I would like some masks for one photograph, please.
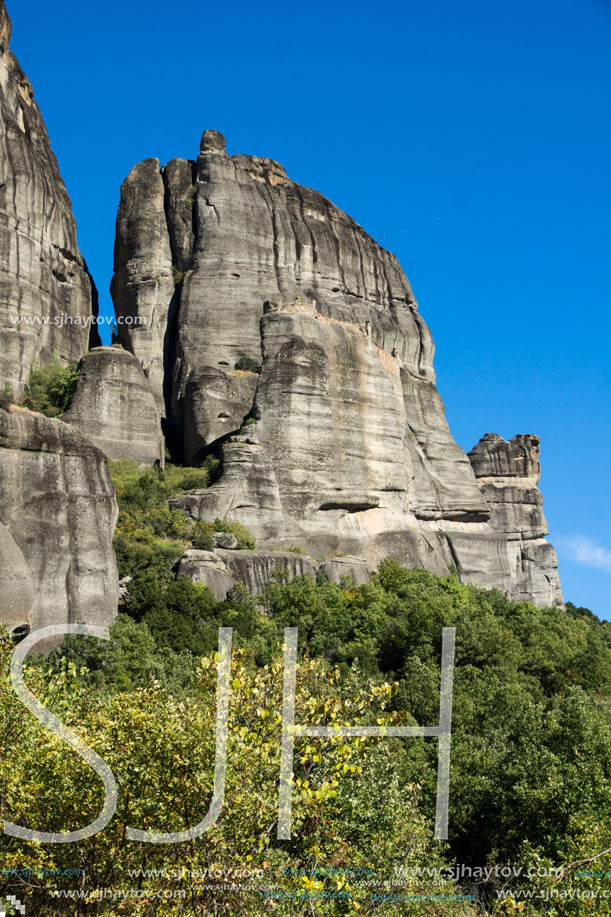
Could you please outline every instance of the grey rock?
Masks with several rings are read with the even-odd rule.
[[[170,341],[168,337],[172,324],[172,305],[175,293],[170,242],[165,212],[165,187],[157,159],[148,159],[133,168],[121,187],[121,200],[117,216],[113,275],[111,290],[119,323],[117,333],[122,344],[137,357],[149,382],[161,413],[165,416],[164,401],[164,373]]]
[[[181,496],[172,503],[198,520],[237,516],[265,544],[288,547],[297,543],[316,556],[338,551],[365,558],[370,568],[389,555],[410,566],[423,566],[443,576],[456,563],[475,583],[505,585],[509,580],[507,553],[498,547],[504,541],[487,523],[490,513],[466,458],[448,466],[444,479],[429,458],[426,448],[410,430],[412,399],[405,396],[400,362],[375,344],[362,323],[341,322],[319,314],[311,303],[299,301],[267,310],[261,321],[264,360],[253,409],[257,420],[254,431],[230,438],[223,448],[223,473],[221,481],[207,490]],[[439,416],[432,412],[430,443],[439,442]],[[488,559],[487,567],[475,562],[482,551]],[[460,451],[454,443],[449,456]]]
[[[69,409],[62,417],[63,421],[75,426],[111,459],[132,459],[144,465],[165,464],[165,444],[162,432],[160,412],[148,382],[138,361],[134,355],[118,347],[97,347],[80,360],[77,385]]]
[[[191,549],[187,551],[179,563],[177,573],[177,579],[187,578],[194,582],[206,585],[212,592],[217,601],[223,601],[235,582],[226,565],[216,553],[207,551]]]
[[[120,605],[125,605],[129,604],[130,596],[128,586],[132,579],[131,575],[127,575],[119,579],[119,589],[118,591],[119,597],[118,601]]]
[[[323,573],[326,578],[332,582],[339,584],[343,578],[348,577],[358,585],[368,582],[373,569],[367,562],[365,558],[354,557],[350,556],[336,556],[321,563],[319,570]]]
[[[76,229],[70,201],[61,177],[31,85],[9,48],[11,25],[4,2],[0,0],[0,330],[3,350],[0,354],[0,388],[9,385],[19,400],[23,396],[31,365],[50,363],[56,357],[62,364],[79,359],[90,342],[99,343],[97,328],[90,323],[92,313],[97,315],[97,295],[76,241]]]
[[[34,591],[29,570],[23,554],[10,532],[1,522],[0,524],[0,594],[2,598],[1,622],[6,625],[9,632],[23,628],[31,629],[32,623],[32,614],[34,603]]]
[[[266,585],[280,572],[284,573],[287,582],[299,576],[308,576],[315,579],[319,564],[311,557],[288,551],[229,551],[217,549],[216,554],[222,559],[234,581],[244,584],[254,596],[262,593]]]
[[[558,560],[553,546],[543,537],[548,534],[548,527],[542,509],[543,499],[537,485],[540,477],[540,438],[531,434],[520,434],[507,441],[495,433],[487,433],[469,454],[480,488],[492,511],[491,526],[504,535],[507,541],[511,578],[508,592],[517,601],[531,601],[540,606],[562,605],[563,600],[558,571]]]
[[[530,512],[531,534],[540,522],[535,496],[520,484],[511,521],[508,498],[502,501],[508,530],[503,530],[496,502],[479,483],[468,458],[451,437],[433,369],[433,341],[397,259],[379,246],[360,226],[316,191],[297,185],[273,159],[227,154],[221,133],[205,130],[197,161],[174,160],[162,170],[154,159],[136,166],[122,187],[113,293],[118,314],[135,316],[141,307],[123,281],[127,273],[135,290],[149,282],[150,263],[181,265],[176,289],[157,284],[145,344],[139,327],[122,326],[122,341],[144,364],[159,367],[173,455],[188,463],[197,463],[210,451],[223,453],[222,478],[206,491],[184,495],[172,503],[195,519],[237,518],[254,531],[262,547],[301,545],[317,557],[337,551],[363,559],[369,568],[386,556],[442,574],[456,569],[464,580],[521,596],[530,581],[532,601],[547,602],[549,594],[525,574],[517,577],[514,530]],[[235,369],[242,356],[261,366],[260,374]],[[541,558],[547,550],[532,537],[527,551]],[[241,427],[247,416],[256,419],[255,429]]]
[[[0,569],[10,571],[4,583],[13,602],[0,608],[0,621],[28,623],[33,629],[66,622],[81,622],[109,626],[117,613],[118,579],[112,539],[118,513],[116,499],[104,454],[77,430],[61,421],[15,407],[0,412]],[[14,574],[22,576],[23,590],[16,589]],[[31,598],[31,613],[26,613]]]
[[[233,550],[237,548],[238,541],[234,534],[222,532],[215,532],[212,536],[215,548],[223,548],[229,550]]]
[[[186,578],[208,586],[218,601],[223,601],[232,587],[237,583],[241,583],[254,595],[260,595],[268,583],[280,572],[285,573],[287,581],[299,576],[307,575],[314,579],[320,566],[313,558],[291,552],[269,551],[239,551],[216,548],[214,552],[191,549],[187,551],[179,563],[176,578]]]

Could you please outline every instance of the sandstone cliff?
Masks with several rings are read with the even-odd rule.
[[[174,160],[162,169],[156,159],[138,164],[124,182],[118,216],[113,293],[117,315],[147,317],[146,325],[121,325],[120,338],[142,363],[166,415],[165,429],[174,457],[196,464],[210,451],[223,454],[223,475],[212,489],[182,496],[173,504],[198,519],[236,516],[253,530],[263,546],[300,544],[317,557],[338,549],[372,564],[387,556],[443,574],[456,568],[466,581],[501,589],[516,597],[527,594],[539,604],[562,601],[553,551],[527,537],[523,527],[509,533],[498,521],[498,510],[487,489],[479,486],[468,458],[453,440],[435,384],[432,340],[401,266],[351,219],[320,194],[293,183],[279,164],[266,158],[227,155],[223,136],[206,130],[197,161]],[[529,580],[524,573],[527,551],[537,571]]]
[[[33,96],[32,87],[9,48],[11,25],[4,3],[0,0],[0,330],[2,342],[0,357],[0,389],[9,385],[17,397],[22,397],[32,363],[50,363],[56,355],[60,362],[77,361],[86,349],[90,336],[90,317],[97,309],[95,290],[76,241],[76,229],[70,201],[50,146],[44,122]],[[94,328],[92,339],[97,344],[97,332]]]
[[[114,489],[110,480],[105,455],[75,429],[60,421],[19,408],[0,409],[0,584],[4,603],[0,619],[14,629],[26,625],[32,629],[64,622],[83,622],[104,625],[111,623],[117,612],[118,584],[112,537],[118,513]]]

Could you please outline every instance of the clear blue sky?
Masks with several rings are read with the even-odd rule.
[[[196,157],[203,128],[215,128],[226,134],[229,151],[268,156],[281,161],[293,179],[322,191],[400,258],[436,340],[438,381],[454,436],[466,451],[488,430],[507,436],[532,431],[542,436],[543,489],[552,542],[558,544],[565,597],[611,619],[610,367],[611,61],[611,3],[607,0],[425,0],[287,3],[109,0],[104,4],[39,0],[7,0],[14,27],[12,46],[32,81],[77,217],[80,245],[98,285],[103,311],[109,312],[114,222],[121,182],[133,164],[146,157]]]

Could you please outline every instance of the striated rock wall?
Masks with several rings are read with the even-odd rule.
[[[112,538],[118,512],[114,489],[110,480],[105,456],[77,430],[61,421],[19,408],[0,409],[0,565],[3,602],[8,599],[0,611],[0,619],[12,628],[27,625],[33,629],[64,622],[82,622],[109,625],[117,613],[118,581]]]
[[[165,464],[165,445],[162,432],[159,408],[138,360],[132,354],[117,347],[96,347],[80,360],[77,386],[68,411],[62,415],[62,420],[76,427],[111,459],[132,459],[144,465]]]
[[[162,169],[155,159],[136,165],[124,183],[118,217],[113,294],[119,316],[147,315],[146,329],[125,323],[119,329],[124,346],[138,357],[165,406],[166,434],[175,458],[196,465],[210,451],[223,454],[223,475],[212,489],[183,496],[173,503],[195,518],[237,517],[254,531],[263,547],[299,545],[318,556],[338,550],[376,564],[384,555],[443,574],[456,568],[465,580],[522,596],[526,581],[516,570],[515,541],[496,521],[498,511],[478,482],[467,457],[452,438],[435,381],[432,338],[397,260],[321,194],[293,183],[279,164],[266,158],[227,155],[222,134],[205,130],[198,161],[174,160]],[[542,603],[544,593],[531,581],[533,600]]]
[[[70,201],[61,177],[31,85],[9,47],[11,25],[4,2],[0,0],[0,329],[2,340],[0,359],[0,389],[10,385],[17,397],[22,397],[32,363],[49,363],[56,357],[62,362],[78,360],[87,347],[92,327],[92,343],[99,343],[96,328],[89,323],[92,312],[97,314],[97,299],[92,281],[77,245],[75,224]]]
[[[511,575],[511,594],[514,599],[531,601],[540,606],[561,605],[563,600],[558,573],[558,561],[554,547],[545,540],[549,529],[542,510],[543,498],[537,486],[540,478],[540,439],[536,435],[520,434],[507,441],[495,433],[487,433],[468,454],[481,490],[491,509],[491,525],[507,538]]]
[[[357,583],[365,583],[372,571],[363,558],[349,557],[333,558],[321,563],[311,557],[288,551],[239,551],[216,548],[214,552],[190,549],[186,552],[178,565],[177,578],[187,578],[208,586],[218,601],[223,601],[231,588],[237,583],[241,583],[254,595],[260,595],[277,573],[282,571],[288,580],[301,576],[308,576],[315,580],[321,575],[338,584],[343,577],[350,577]]]
[[[410,424],[413,400],[405,395],[404,370],[398,357],[385,352],[373,342],[366,324],[343,322],[319,314],[311,303],[299,302],[268,309],[261,321],[263,363],[253,406],[255,420],[223,445],[223,477],[211,488],[177,498],[172,504],[197,519],[237,517],[247,525],[263,544],[300,545],[319,557],[337,551],[366,558],[371,565],[390,555],[410,566],[423,566],[441,575],[456,566],[469,581],[510,590],[510,570],[505,538],[488,524],[490,510],[463,452],[461,462],[451,462],[452,453],[461,452],[454,443],[447,462],[449,472],[442,480]],[[436,400],[430,413],[430,425],[434,430]]]

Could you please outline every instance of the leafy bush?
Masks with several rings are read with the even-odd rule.
[[[211,523],[196,521],[193,526],[191,537],[191,542],[194,548],[203,550],[214,551],[214,541],[212,536],[214,531],[214,527]]]
[[[202,585],[159,575],[159,562],[149,559],[128,586],[133,595],[130,613],[142,623],[122,621],[111,631],[115,652],[70,647],[69,662],[88,667],[80,683],[93,679],[99,698],[129,689],[152,675],[163,688],[165,700],[155,694],[159,717],[165,717],[166,703],[189,704],[201,669],[196,655],[215,653],[219,625],[234,627],[234,645],[243,651],[259,708],[266,713],[278,738],[278,698],[282,679],[277,662],[285,627],[298,626],[300,655],[323,658],[332,675],[323,677],[318,662],[308,717],[323,717],[331,695],[351,701],[352,722],[366,722],[367,710],[358,706],[361,692],[394,684],[385,709],[408,724],[435,725],[438,716],[441,629],[445,626],[457,627],[451,759],[449,855],[461,864],[523,867],[524,876],[514,886],[529,891],[535,880],[525,875],[531,865],[559,866],[598,856],[611,844],[611,628],[584,608],[538,609],[524,602],[511,603],[503,594],[461,584],[454,575],[441,579],[423,570],[407,570],[387,560],[364,585],[316,583],[307,577],[272,582],[257,600],[239,585],[220,603]],[[430,823],[434,815],[437,768],[437,741],[417,738],[380,742],[373,770],[354,785],[342,802],[339,795],[323,819],[328,833],[315,862],[321,863],[333,846],[336,865],[350,866],[349,856],[370,867],[377,819],[386,827],[385,870],[398,851],[412,849],[393,822],[394,789],[386,796],[385,780],[401,794],[417,793],[419,809]],[[556,913],[535,897],[526,912],[516,907],[504,884],[495,878],[462,889],[477,892],[484,911],[497,916],[524,913],[534,917]],[[574,917],[606,911],[586,909],[586,902],[575,899],[556,912]],[[240,844],[248,830],[243,820],[235,830],[232,813],[219,823]],[[307,854],[304,847],[265,846],[266,858],[288,849],[294,859]],[[300,765],[310,769],[320,751],[305,744]],[[574,878],[568,869],[567,887],[592,887],[593,877]],[[367,798],[385,800],[384,812],[363,810]],[[185,726],[183,756],[194,755],[190,726]],[[459,913],[454,903],[424,913],[446,915]],[[269,805],[267,784],[259,787],[258,805]],[[159,753],[141,764],[154,769],[162,765]],[[34,806],[38,797],[23,792],[18,798]],[[321,822],[305,820],[305,831],[316,831]],[[14,773],[31,780],[21,762]],[[367,852],[360,847],[360,830],[368,840]],[[7,763],[4,780],[17,780]],[[247,725],[236,711],[235,729]],[[561,887],[541,879],[539,887]],[[256,767],[267,766],[257,753]],[[400,907],[383,914],[404,914]],[[82,717],[77,704],[70,715]],[[207,534],[215,523],[202,523]],[[335,916],[349,911],[321,911]],[[352,755],[357,746],[347,739]],[[274,686],[267,678],[276,671]],[[122,700],[130,707],[136,698]]]
[[[233,534],[237,540],[237,549],[244,550],[254,550],[256,546],[256,538],[250,531],[237,520],[222,520],[218,518],[214,520],[214,531],[219,532],[224,532]]]
[[[297,738],[295,745],[291,840],[277,841],[280,712],[282,708],[282,663],[277,656],[267,668],[253,668],[246,653],[235,649],[232,660],[226,787],[220,817],[200,840],[183,845],[126,843],[127,827],[175,832],[198,824],[209,806],[215,763],[217,665],[212,655],[204,656],[192,673],[189,689],[179,699],[158,682],[150,638],[144,631],[133,649],[134,627],[124,620],[113,628],[115,660],[102,649],[92,667],[98,673],[107,662],[118,672],[139,671],[143,684],[106,695],[90,689],[79,674],[76,662],[65,658],[29,670],[27,677],[34,693],[106,760],[117,780],[120,798],[115,816],[103,831],[77,844],[34,844],[0,834],[0,901],[17,888],[28,913],[60,917],[68,913],[109,917],[127,912],[134,917],[203,913],[198,903],[205,901],[205,912],[242,917],[364,913],[403,915],[403,907],[372,907],[371,890],[361,877],[392,877],[395,869],[425,866],[441,876],[447,863],[420,808],[420,791],[406,776],[401,749],[384,739]],[[89,823],[101,812],[102,787],[89,766],[24,710],[12,691],[0,692],[0,721],[4,726],[0,755],[0,802],[4,818],[40,830],[61,832]],[[392,688],[340,677],[321,662],[306,660],[297,668],[297,721],[329,724],[353,722],[397,724],[402,718],[388,709]],[[454,900],[448,910],[426,900],[409,904],[412,917],[473,917],[472,905]],[[263,879],[214,882],[214,865],[225,870],[250,868]],[[187,883],[173,883],[177,865],[186,871],[189,899],[172,898],[171,891]],[[6,681],[11,645],[0,642],[0,680]],[[108,886],[114,890],[138,889],[123,900],[95,894]],[[434,892],[452,895],[454,887],[448,879],[439,879]],[[76,909],[69,893],[76,886],[85,906]],[[279,895],[270,901],[260,890],[271,885]],[[409,891],[423,891],[427,884],[420,880]]]
[[[261,371],[261,367],[259,363],[252,358],[245,356],[241,356],[235,364],[235,369],[259,374]]]
[[[64,367],[57,361],[38,368],[31,367],[26,395],[23,401],[22,406],[50,417],[60,417],[68,408],[76,387],[78,376],[78,364],[73,362]]]

